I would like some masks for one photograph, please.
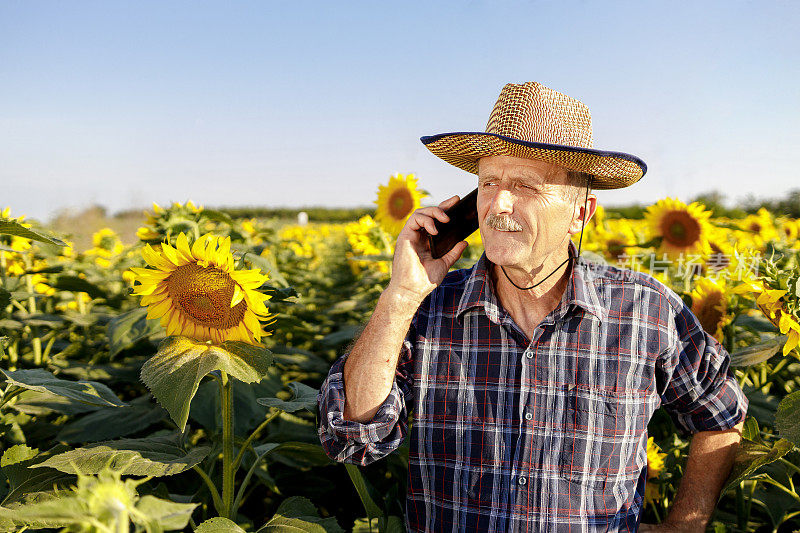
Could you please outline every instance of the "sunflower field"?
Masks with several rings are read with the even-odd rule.
[[[408,453],[406,447],[366,468],[334,463],[322,451],[316,431],[316,393],[332,362],[346,350],[368,318],[390,276],[394,239],[408,216],[426,197],[414,175],[397,175],[379,188],[376,212],[348,222],[301,224],[277,218],[243,218],[184,202],[146,212],[135,244],[125,244],[112,229],[96,232],[90,248],[78,251],[67,236],[30,223],[10,206],[0,217],[0,531],[49,530],[97,532],[148,531],[251,532],[402,531]],[[797,220],[764,209],[741,218],[713,217],[705,205],[664,199],[647,208],[643,219],[625,218],[601,207],[587,226],[581,252],[589,259],[649,273],[681,295],[707,330],[732,354],[732,366],[750,402],[742,445],[709,527],[715,532],[785,531],[800,529],[800,411],[800,276]],[[643,522],[663,521],[676,492],[690,442],[660,410],[648,426],[648,478]],[[483,253],[478,232],[454,268],[470,267]]]

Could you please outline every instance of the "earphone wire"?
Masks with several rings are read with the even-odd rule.
[[[585,226],[586,218],[586,205],[588,201],[588,193],[593,180],[593,176],[589,176],[589,177],[586,189],[584,204],[584,213],[578,247],[576,256],[571,255],[559,265],[549,274],[543,279],[529,287],[521,287],[514,282],[507,274],[503,266],[500,267],[503,273],[509,282],[519,290],[530,290],[538,286],[558,271],[563,266],[567,263],[574,260],[575,262],[580,256],[583,233]]]

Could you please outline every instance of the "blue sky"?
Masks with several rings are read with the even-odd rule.
[[[45,219],[59,209],[100,203],[113,211],[189,199],[207,206],[346,206],[369,205],[391,173],[415,173],[434,202],[472,190],[476,178],[435,158],[419,143],[419,136],[449,131],[482,131],[502,84],[535,80],[585,102],[592,110],[595,147],[636,154],[650,167],[645,179],[628,189],[599,192],[600,203],[616,205],[671,196],[686,199],[716,188],[735,201],[748,194],[774,198],[800,185],[800,59],[800,2],[528,2],[518,1],[412,2],[89,2],[0,1],[0,207],[11,206],[13,214]]]

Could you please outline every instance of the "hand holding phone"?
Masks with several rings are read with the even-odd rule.
[[[478,229],[479,225],[477,210],[477,197],[478,189],[476,188],[458,202],[445,211],[449,218],[449,222],[445,223],[438,220],[434,221],[438,233],[435,235],[427,234],[431,253],[434,259],[440,258],[448,252],[459,242],[464,240]]]

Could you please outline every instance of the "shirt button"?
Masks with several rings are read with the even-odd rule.
[[[528,420],[531,420],[533,417],[532,413],[528,412],[525,414],[525,418]]]
[[[530,350],[526,350],[524,353],[525,356],[530,359],[531,358],[533,357],[533,352]]]
[[[525,485],[527,481],[526,477],[522,476],[520,476],[518,480],[519,485]]]

